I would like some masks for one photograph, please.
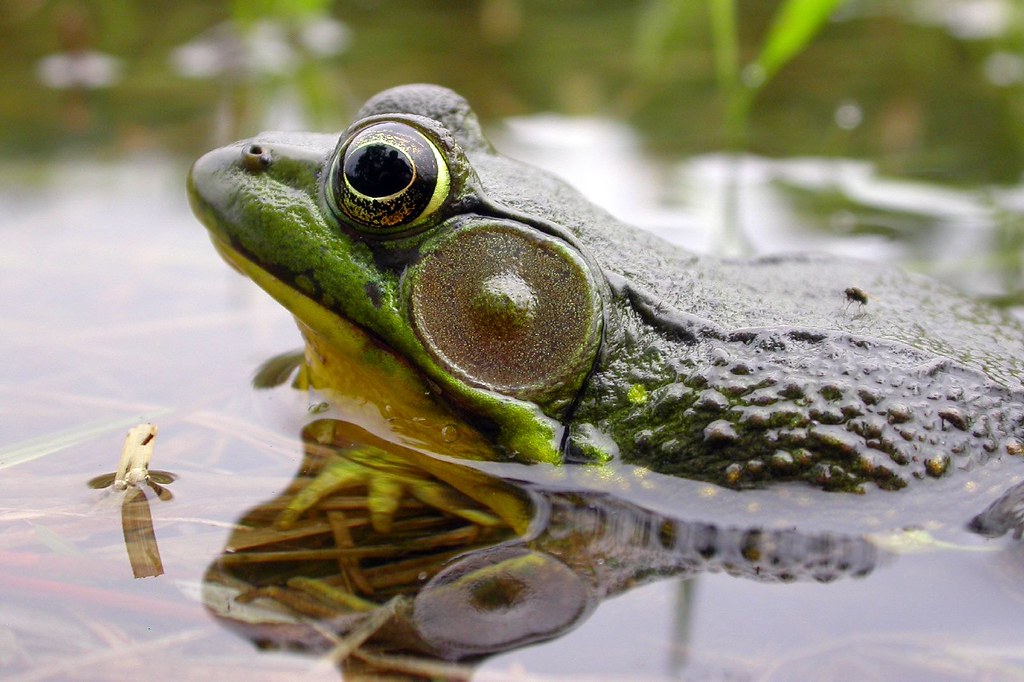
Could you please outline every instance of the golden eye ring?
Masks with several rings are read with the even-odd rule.
[[[451,176],[446,162],[437,145],[425,134],[410,124],[399,121],[384,121],[369,125],[355,132],[339,147],[328,173],[326,192],[328,204],[337,217],[361,232],[384,237],[403,234],[429,220],[447,200],[451,190]]]

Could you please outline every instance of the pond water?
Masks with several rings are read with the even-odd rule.
[[[337,680],[336,646],[363,647],[341,665],[346,673],[483,679],[1024,679],[1024,544],[1007,539],[984,540],[961,525],[992,498],[994,486],[966,490],[958,480],[935,488],[917,517],[896,503],[866,528],[846,522],[863,505],[887,506],[886,492],[849,497],[792,487],[775,493],[725,491],[620,466],[604,470],[484,465],[456,478],[498,488],[533,510],[528,558],[503,524],[469,535],[464,548],[533,572],[565,587],[539,598],[560,603],[582,589],[584,605],[524,614],[497,609],[498,621],[529,622],[535,637],[512,628],[495,642],[473,631],[456,643],[446,620],[460,618],[438,589],[443,626],[403,601],[387,602],[393,621],[419,624],[420,650],[395,654],[395,628],[361,615],[336,631],[367,638],[335,642],[308,610],[250,613],[228,590],[244,553],[238,521],[262,528],[299,486],[313,424],[328,424],[352,442],[377,441],[344,425],[352,415],[311,409],[310,397],[286,384],[255,392],[252,377],[268,359],[302,344],[289,313],[223,263],[189,210],[184,185],[190,162],[207,149],[263,129],[340,131],[366,96],[401,82],[440,82],[468,97],[501,152],[557,172],[616,215],[697,252],[738,255],[814,250],[902,264],[1024,316],[1024,127],[1024,21],[1012,1],[851,2],[754,102],[743,150],[730,154],[704,12],[680,12],[652,39],[649,26],[672,3],[497,0],[450,3],[350,0],[302,17],[279,2],[262,18],[234,16],[214,3],[11,3],[0,20],[4,54],[0,106],[0,331],[0,645],[0,677],[15,679],[277,679],[288,675]],[[174,473],[162,496],[145,486],[146,505],[88,484],[115,469],[126,430],[144,421],[158,425],[152,468]],[[807,540],[772,533],[796,526],[824,543],[801,557],[817,569],[757,573],[754,559],[700,554],[710,527],[748,529],[770,516],[767,537],[750,540],[763,557]],[[443,569],[456,564],[435,538],[464,531],[460,521],[409,506],[399,520],[423,527],[425,569],[405,582],[444,588]],[[751,59],[770,19],[770,6],[739,2],[743,57]],[[359,527],[351,541],[379,554],[368,579],[384,581],[398,572],[387,542]],[[789,494],[823,511],[798,521],[775,514]],[[1009,466],[995,474],[1006,487],[1022,474]],[[928,532],[930,540],[895,532],[907,523]]]

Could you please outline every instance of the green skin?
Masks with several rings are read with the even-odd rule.
[[[1024,329],[1013,319],[927,279],[866,262],[813,255],[728,261],[697,256],[612,218],[555,177],[497,154],[482,136],[475,115],[459,95],[436,86],[407,86],[380,93],[364,105],[352,127],[340,136],[270,133],[208,153],[196,163],[188,181],[192,206],[219,246],[252,269],[265,271],[316,305],[312,314],[274,293],[314,331],[336,317],[351,322],[416,372],[437,400],[449,405],[494,441],[498,452],[524,462],[603,461],[616,457],[663,472],[740,488],[771,480],[803,480],[828,489],[855,491],[870,483],[889,490],[1024,450]],[[366,127],[367,120],[403,120],[427,135],[450,174],[450,187],[424,216],[393,232],[357,225],[339,210],[331,185],[337,152],[351,135]],[[539,355],[518,361],[537,375],[515,388],[449,361],[452,353],[413,320],[418,311],[443,322],[462,298],[471,298],[495,337],[524,326],[535,336],[559,341],[557,356],[536,370]],[[456,270],[432,298],[424,293],[446,246],[464,242],[470,227],[487,234],[499,222],[504,228],[541,244],[572,267],[572,285],[527,284],[501,274],[444,297],[463,275]],[[570,339],[552,322],[528,326],[566,288],[577,302],[554,311],[556,319],[578,317]],[[509,353],[505,345],[489,357],[496,367]],[[487,354],[490,337],[472,341]],[[484,256],[466,257],[467,272]],[[596,317],[576,313],[593,305]]]

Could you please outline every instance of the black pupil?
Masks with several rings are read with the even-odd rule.
[[[372,143],[359,148],[347,155],[344,166],[344,173],[349,183],[355,190],[368,197],[379,198],[389,196],[405,189],[413,178],[413,169],[407,157],[393,146],[381,143]]]

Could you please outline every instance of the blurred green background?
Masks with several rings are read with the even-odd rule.
[[[660,0],[345,0],[334,2],[267,0],[251,3],[8,0],[0,12],[4,59],[0,63],[0,153],[8,158],[76,150],[107,153],[154,148],[191,158],[211,145],[211,129],[229,138],[252,132],[287,92],[312,129],[340,129],[363,98],[389,85],[417,81],[439,82],[465,94],[485,120],[539,111],[608,116],[627,122],[638,132],[645,148],[663,157],[685,157],[734,145],[726,125],[728,97],[714,56],[726,41],[713,31],[715,3]],[[952,183],[1016,183],[1020,176],[1024,135],[1024,13],[1019,2],[1008,0],[852,0],[845,2],[761,91],[751,107],[745,149],[770,156],[846,156],[873,159],[884,172]],[[52,88],[40,78],[40,60],[49,54],[95,51],[117,59],[117,74],[99,88]],[[754,62],[782,2],[745,0],[734,3],[738,65]]]

